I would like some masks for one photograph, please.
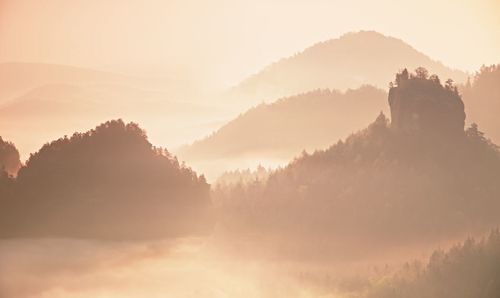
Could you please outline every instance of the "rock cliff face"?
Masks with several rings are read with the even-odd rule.
[[[451,81],[447,81],[445,86],[441,85],[438,76],[432,76],[429,79],[425,70],[419,69],[416,75],[410,74],[405,70],[397,76],[396,81],[389,91],[389,102],[391,113],[391,127],[395,130],[402,132],[423,133],[429,135],[446,136],[459,135],[464,133],[465,118],[464,105],[460,96]]]

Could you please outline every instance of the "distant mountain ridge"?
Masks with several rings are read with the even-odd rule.
[[[335,90],[316,90],[293,96],[282,98],[273,103],[259,105],[250,109],[232,120],[210,135],[182,148],[176,152],[180,158],[195,166],[199,163],[209,162],[209,166],[198,169],[210,176],[215,167],[214,162],[219,166],[229,159],[245,160],[254,159],[263,162],[268,158],[288,161],[305,149],[310,152],[319,149],[324,149],[337,140],[346,137],[367,125],[376,115],[382,111],[388,112],[386,101],[387,93],[380,89],[370,86],[364,86],[357,89],[342,92]],[[233,168],[226,168],[222,171],[231,170]]]
[[[370,84],[380,88],[386,88],[388,83],[387,79],[404,68],[413,69],[422,66],[444,79],[451,78],[458,82],[465,82],[467,74],[458,70],[451,69],[439,62],[433,60],[401,40],[393,37],[389,37],[374,31],[360,31],[346,34],[338,38],[318,43],[293,56],[279,60],[243,81],[228,92],[227,97],[229,102],[238,100],[251,105],[263,101],[304,92],[319,88],[333,88],[341,90],[358,87],[365,84]]]
[[[12,62],[7,63],[0,63],[0,81],[4,87],[0,91],[0,103],[4,102],[15,97],[20,96],[31,89],[43,86],[49,84],[70,84],[109,83],[117,84],[118,83],[124,84],[133,82],[137,83],[137,79],[126,75],[74,66],[42,63]]]
[[[188,82],[186,82],[186,78],[179,75],[157,75],[135,74],[134,69],[126,70],[126,72],[104,70],[86,67],[59,64],[28,62],[6,62],[0,64],[0,83],[2,87],[0,90],[0,104],[7,101],[23,95],[31,90],[47,85],[62,84],[69,84],[82,86],[95,85],[95,84],[125,86],[132,88],[136,88],[163,92],[172,97],[179,97],[187,98],[191,96],[193,86]],[[166,72],[171,71],[167,68]]]
[[[293,96],[282,98],[273,103],[259,105],[241,114],[208,137],[195,142],[183,150],[199,156],[212,157],[226,157],[230,155],[241,155],[257,151],[268,152],[275,151],[277,155],[282,150],[287,155],[292,152],[292,156],[304,149],[314,150],[328,145],[337,139],[345,136],[356,131],[369,123],[369,119],[374,117],[382,110],[386,108],[385,99],[387,95],[383,90],[370,86],[364,86],[360,88],[343,92],[328,89],[316,90]],[[344,125],[343,120],[351,120],[355,117],[359,125]],[[238,142],[226,143],[237,138],[244,135],[244,140]],[[249,146],[243,145],[247,142]],[[217,146],[221,150],[216,150]]]
[[[151,137],[158,140],[158,136],[171,135],[170,127],[177,126],[185,130],[186,134],[168,138],[176,146],[191,140],[190,134],[199,135],[200,128],[195,127],[191,118],[195,118],[195,126],[206,122],[205,118],[214,113],[214,109],[203,104],[186,100],[182,94],[175,93],[186,86],[153,78],[146,78],[73,66],[38,63],[16,63],[0,63],[0,132],[2,136],[16,143],[23,159],[30,153],[38,150],[45,141],[75,131],[90,129],[96,123],[103,122],[111,118],[120,118],[141,123],[147,127]]]

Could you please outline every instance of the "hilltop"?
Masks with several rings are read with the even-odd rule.
[[[386,88],[388,83],[387,79],[405,67],[412,69],[422,66],[441,77],[451,78],[457,82],[466,82],[467,76],[464,72],[450,68],[420,52],[400,39],[383,35],[374,31],[360,31],[346,34],[338,38],[318,43],[292,56],[280,60],[268,66],[231,89],[227,96],[228,102],[235,101],[241,104],[253,105],[262,101],[301,93],[316,89],[335,88],[341,90],[356,88],[365,84],[371,84],[379,88]]]

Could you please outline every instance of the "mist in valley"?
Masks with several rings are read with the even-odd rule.
[[[342,2],[334,1],[166,1],[45,1],[0,1],[0,298],[161,297],[330,298],[500,298],[500,119],[500,40],[499,5],[494,1],[426,1],[406,4],[390,0]]]

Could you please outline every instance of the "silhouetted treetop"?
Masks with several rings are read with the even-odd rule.
[[[10,142],[4,141],[0,136],[0,173],[4,171],[9,175],[16,175],[18,171],[21,166],[20,156],[18,151],[14,144]]]
[[[500,64],[494,64],[488,66],[484,65],[481,67],[479,71],[475,74],[474,79],[474,84],[486,84],[484,85],[493,84],[497,84],[500,77]]]

